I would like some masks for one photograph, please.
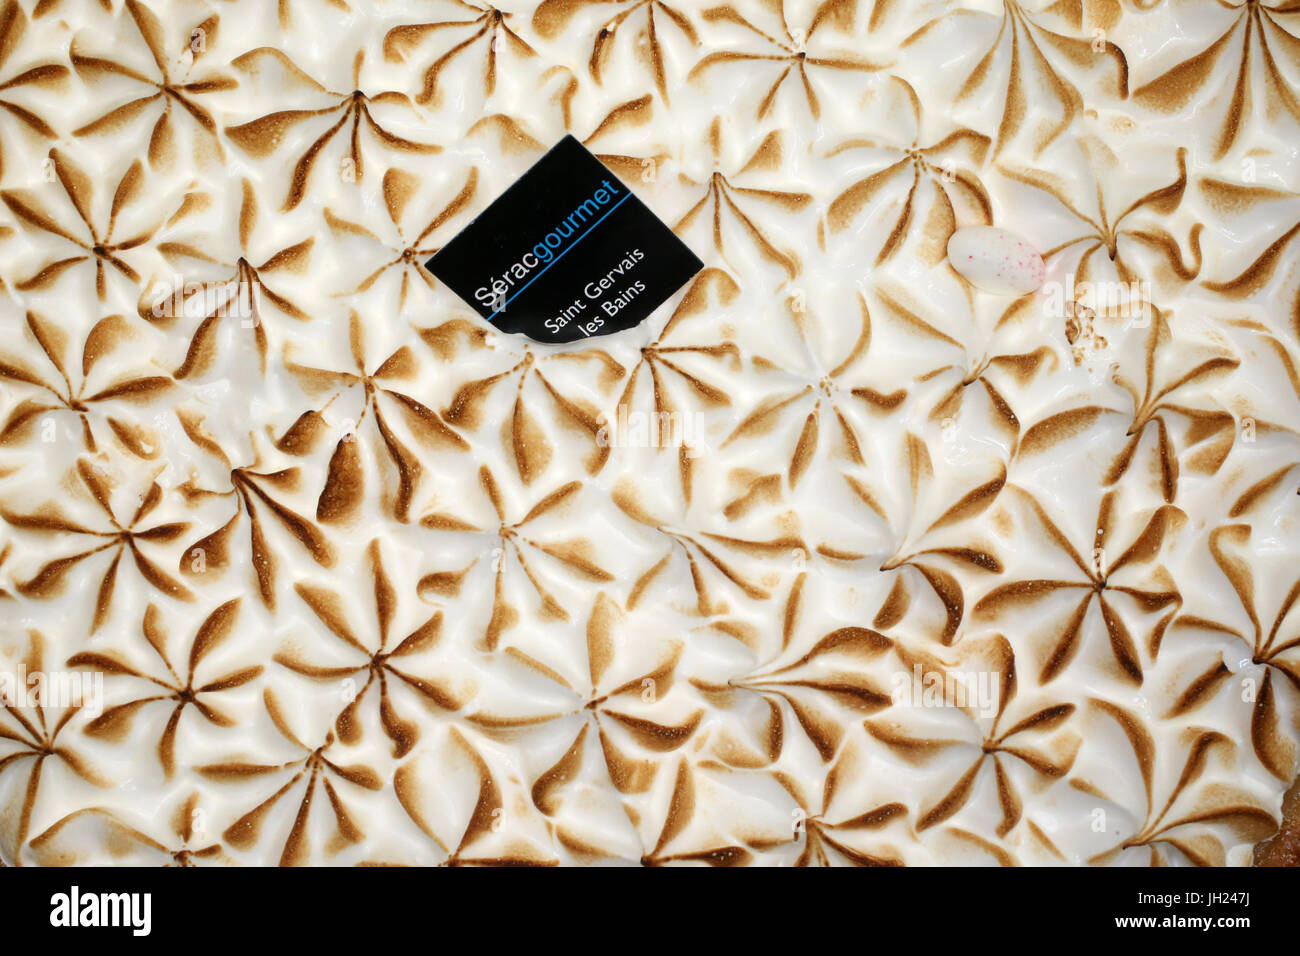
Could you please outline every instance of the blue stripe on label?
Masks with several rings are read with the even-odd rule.
[[[534,282],[541,277],[554,265],[588,235],[632,195],[625,187],[625,195],[601,217],[593,223],[559,255],[550,261],[545,268],[521,287],[505,302],[501,308],[493,312],[486,320],[490,322],[505,309],[516,298],[521,294]]]

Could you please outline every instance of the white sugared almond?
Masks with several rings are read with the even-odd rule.
[[[1045,267],[1041,257],[1031,245],[1015,233],[993,226],[973,226],[956,230],[949,239],[947,253],[949,261],[955,271],[978,289],[994,294],[1018,296],[1035,291],[1044,281]]]

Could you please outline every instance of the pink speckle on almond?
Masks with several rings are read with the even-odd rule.
[[[974,226],[956,230],[949,240],[949,260],[955,271],[978,289],[1001,295],[1024,295],[1037,289],[1042,283],[1045,272],[1042,259],[1030,244],[1016,235],[998,227]]]

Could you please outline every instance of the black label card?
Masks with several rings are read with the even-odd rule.
[[[702,268],[704,264],[604,165],[572,135],[565,137],[425,264],[428,269],[483,317],[504,332],[521,333],[539,342],[562,343],[619,331],[636,326]]]

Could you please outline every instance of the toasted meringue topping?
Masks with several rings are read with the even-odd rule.
[[[386,4],[41,3],[5,2],[0,20],[2,343],[0,350],[0,855],[5,864],[166,863],[1243,864],[1278,825],[1299,739],[1300,158],[1297,154],[1300,14],[1279,1],[1223,6],[857,4],[743,0],[706,9],[662,1]],[[552,350],[492,331],[420,266],[565,132],[573,132],[705,260],[707,268],[645,324],[601,341]],[[1043,253],[1043,288],[1014,300],[975,293],[945,258],[957,230],[998,223]]]

